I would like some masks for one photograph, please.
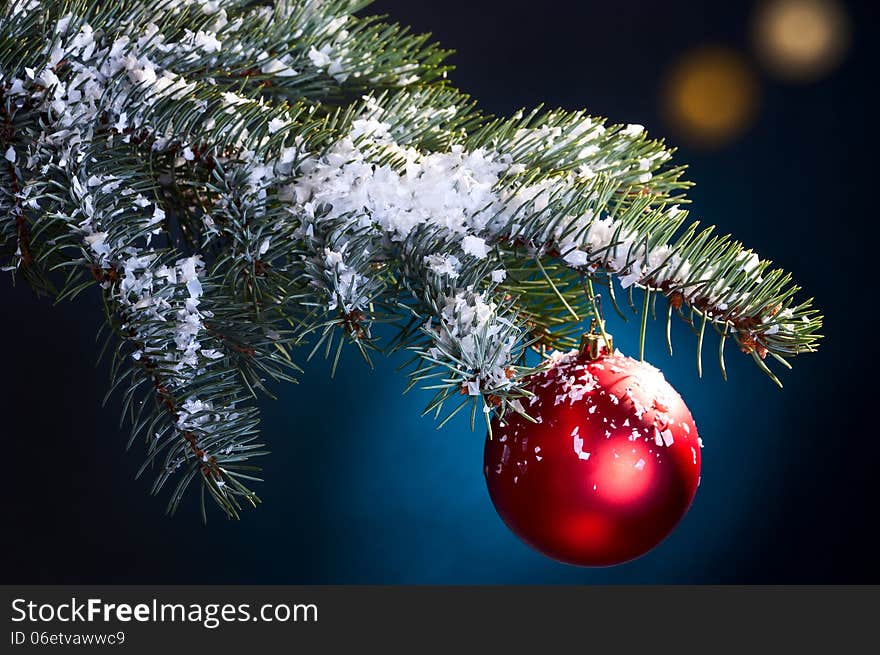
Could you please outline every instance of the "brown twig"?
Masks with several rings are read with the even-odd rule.
[[[10,180],[10,189],[15,205],[11,212],[15,215],[16,229],[21,260],[23,267],[29,267],[33,262],[29,231],[19,196],[21,189],[15,167],[12,162],[6,161],[6,167]],[[14,143],[15,129],[12,115],[7,110],[6,104],[5,87],[0,86],[0,115],[2,115],[2,126],[0,126],[0,137],[5,145]]]
[[[250,357],[255,356],[257,351],[252,347],[240,343],[228,336],[221,333],[207,324],[204,325],[209,334],[226,343],[235,351]]]
[[[149,376],[156,394],[158,403],[166,408],[172,423],[176,426],[180,419],[180,413],[176,399],[160,377],[156,361],[147,355],[143,354],[136,362]],[[201,448],[195,435],[190,430],[182,430],[178,429],[181,435],[196,458],[202,462],[200,466],[204,476],[218,480],[222,480],[222,474],[214,456],[210,456]],[[113,266],[103,268],[93,265],[89,268],[98,282],[108,282],[111,286],[117,284],[120,279],[119,271]],[[135,334],[132,330],[127,335],[133,344],[143,353],[145,344],[135,340]]]
[[[162,381],[157,369],[156,361],[147,356],[142,356],[138,363],[147,372],[151,379],[160,404],[166,408],[174,424],[177,425],[180,419],[179,409],[175,398]],[[204,477],[212,477],[216,480],[221,480],[222,476],[214,456],[209,456],[199,445],[196,437],[190,430],[180,430],[181,435],[188,444],[190,449],[197,459],[202,462],[200,466]],[[143,346],[135,342],[138,347]]]

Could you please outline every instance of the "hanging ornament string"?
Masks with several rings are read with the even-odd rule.
[[[605,322],[601,308],[601,295],[595,293],[591,277],[581,272],[581,280],[591,305],[593,317],[590,323],[590,330],[582,336],[580,351],[582,355],[588,355],[592,359],[597,359],[601,356],[603,347],[610,355],[614,352],[612,336],[605,330]]]

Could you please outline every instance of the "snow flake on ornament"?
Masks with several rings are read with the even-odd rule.
[[[584,440],[579,434],[579,426],[577,426],[572,430],[571,435],[573,438],[573,447],[575,454],[577,454],[580,460],[588,460],[590,457],[590,452],[586,452],[583,450]]]

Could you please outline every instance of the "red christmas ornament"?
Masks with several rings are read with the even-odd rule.
[[[654,366],[603,349],[597,357],[574,352],[556,356],[547,369],[535,375],[526,386],[535,396],[522,404],[525,411],[539,422],[534,424],[513,411],[493,420],[492,437],[486,441],[484,470],[491,499],[501,518],[518,537],[543,554],[563,562],[585,566],[615,565],[643,555],[665,538],[684,515],[694,498],[700,475],[700,441],[691,414],[679,395]]]

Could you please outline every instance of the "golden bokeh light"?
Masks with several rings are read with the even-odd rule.
[[[847,51],[849,43],[849,22],[846,12],[839,3],[833,0],[771,0],[760,6],[755,15],[752,28],[753,43],[758,57],[771,72],[784,79],[792,81],[812,81],[823,77],[839,65]]]
[[[752,124],[757,108],[759,91],[757,82],[747,62],[736,52],[720,47],[706,47],[686,53],[673,67],[668,76],[663,91],[663,106],[665,115],[676,136],[688,144],[705,147],[716,147],[724,145],[742,135]]]

